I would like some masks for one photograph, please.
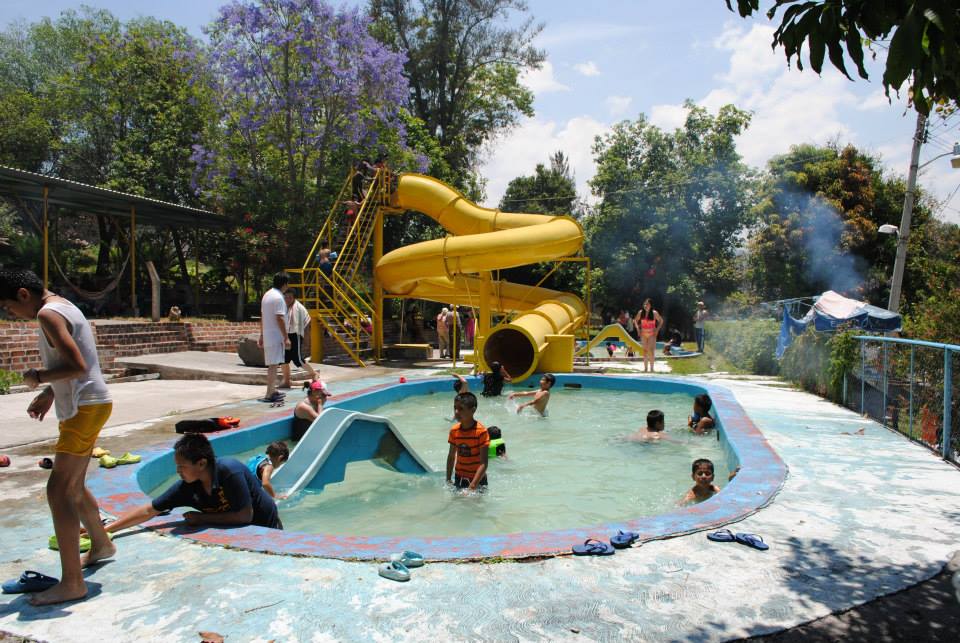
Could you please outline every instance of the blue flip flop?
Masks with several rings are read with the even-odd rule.
[[[22,573],[19,578],[6,581],[2,585],[2,592],[6,594],[27,593],[43,591],[59,583],[58,579],[44,575],[38,572],[28,570]]]
[[[760,536],[748,533],[736,533],[735,538],[736,542],[749,546],[762,551],[767,551],[769,547]]]
[[[712,533],[708,533],[707,536],[708,539],[715,542],[733,542],[737,539],[732,532],[728,529],[722,529]]]
[[[638,533],[628,531],[626,532],[620,530],[618,533],[610,538],[610,543],[614,548],[621,549],[629,548],[632,544],[638,540],[640,536]]]
[[[576,545],[572,547],[573,554],[580,556],[605,556],[614,554],[615,550],[611,545],[592,538],[584,541],[583,545]]]

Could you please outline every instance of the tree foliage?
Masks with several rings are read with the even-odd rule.
[[[880,160],[849,146],[829,146],[797,145],[786,154],[770,159],[754,214],[757,222],[749,239],[749,275],[753,287],[762,300],[814,295],[832,289],[885,306],[895,251],[895,238],[877,233],[879,226],[899,219],[905,188],[902,179],[885,177]],[[911,259],[905,275],[905,291],[917,288],[921,277],[916,262],[925,244],[925,227],[930,218],[930,209],[922,198],[916,208],[908,255]]]
[[[431,173],[465,188],[470,182],[470,171],[482,146],[499,132],[515,124],[520,115],[532,116],[533,93],[520,83],[519,76],[522,71],[539,67],[546,56],[531,44],[541,29],[529,16],[516,21],[515,14],[524,15],[528,4],[522,0],[370,0],[370,11],[375,20],[377,36],[406,54],[405,74],[408,79],[411,110],[426,124],[427,132],[438,140],[450,175],[444,175],[431,168]]]
[[[685,105],[689,111],[683,127],[668,133],[649,123],[645,117],[616,124],[610,133],[597,139],[594,149],[598,172],[590,183],[594,194],[602,200],[595,213],[585,219],[589,254],[603,272],[597,287],[598,298],[611,307],[636,309],[645,297],[652,297],[661,313],[670,308],[670,302],[682,301],[680,311],[686,315],[698,297],[720,298],[734,290],[740,281],[734,254],[752,202],[750,173],[735,149],[735,138],[749,125],[749,114],[730,105],[723,106],[716,115],[688,101]]]
[[[935,104],[960,100],[960,6],[954,0],[776,0],[767,13],[768,19],[775,19],[779,10],[784,9],[780,24],[774,34],[773,47],[782,47],[789,63],[794,58],[799,69],[803,69],[802,52],[806,43],[810,67],[820,74],[826,54],[833,66],[850,79],[843,51],[854,64],[861,79],[869,78],[864,63],[863,44],[890,40],[882,82],[888,96],[891,89],[897,92],[907,82],[909,99],[918,111],[926,115]],[[736,0],[739,14],[746,18],[759,10],[759,0]],[[725,0],[729,9],[733,11],[733,0]]]
[[[557,151],[550,158],[550,165],[537,164],[533,176],[521,176],[510,181],[499,205],[500,210],[510,212],[523,212],[541,214],[573,214],[577,197],[575,181],[569,166],[569,161],[562,151]]]

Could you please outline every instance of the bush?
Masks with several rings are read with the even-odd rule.
[[[11,386],[20,384],[22,381],[21,375],[18,373],[0,369],[0,394],[8,394]]]
[[[780,364],[780,372],[783,377],[798,384],[804,389],[838,403],[842,402],[843,381],[846,374],[858,357],[858,342],[853,338],[857,331],[846,331],[834,333],[816,332],[811,324],[801,335],[797,336],[785,352]]]
[[[779,330],[779,323],[774,320],[746,320],[737,322],[727,321],[706,322],[706,342],[712,351],[719,354],[736,367],[745,371],[760,375],[776,375],[779,371],[779,365],[775,357],[775,352]]]

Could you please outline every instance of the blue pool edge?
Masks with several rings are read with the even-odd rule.
[[[771,503],[787,478],[787,467],[735,399],[730,390],[704,381],[664,377],[631,377],[600,375],[558,374],[557,389],[573,384],[588,389],[611,389],[653,393],[710,394],[720,437],[734,465],[739,464],[742,470],[720,493],[705,502],[662,514],[618,522],[567,529],[469,537],[409,537],[329,535],[272,530],[254,526],[232,528],[188,527],[177,514],[152,520],[147,526],[160,532],[203,543],[239,549],[285,555],[327,557],[348,560],[384,560],[395,551],[416,550],[430,560],[521,559],[569,554],[571,546],[592,537],[605,541],[619,530],[639,532],[641,541],[658,540],[691,533],[741,520]],[[88,486],[100,502],[102,511],[115,515],[150,501],[142,489],[152,489],[173,474],[172,444],[179,436],[173,434],[169,442],[144,451],[141,463],[111,470],[99,469],[88,478]],[[289,436],[291,411],[264,415],[254,426],[208,434],[219,457],[240,453]],[[362,412],[413,395],[437,392],[450,393],[450,378],[431,378],[400,384],[387,384],[338,396],[328,405]]]

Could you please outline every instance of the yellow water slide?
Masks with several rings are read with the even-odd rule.
[[[452,187],[434,178],[416,174],[401,174],[391,197],[390,207],[420,212],[432,218],[453,235],[400,248],[384,255],[375,268],[377,278],[385,290],[391,294],[481,308],[481,312],[521,313],[509,323],[496,326],[484,338],[482,326],[478,331],[477,343],[484,365],[498,360],[514,378],[523,378],[536,371],[570,372],[573,363],[574,331],[586,321],[586,308],[578,296],[553,290],[489,279],[489,272],[573,255],[583,247],[582,227],[572,217],[509,213],[477,206]]]

